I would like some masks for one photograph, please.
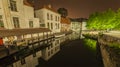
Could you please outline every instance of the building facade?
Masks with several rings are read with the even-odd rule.
[[[22,44],[21,42],[24,42],[25,43],[26,42],[26,39],[28,41],[28,39],[35,38],[37,37],[37,38],[43,36],[43,32],[47,32],[48,34],[50,34],[49,32],[50,32],[50,29],[49,32],[47,32],[49,30],[45,28],[39,28],[40,26],[39,26],[39,18],[35,18],[35,16],[34,16],[34,9],[33,6],[30,3],[27,2],[27,0],[0,0],[0,38],[2,38],[3,41],[4,43],[4,45],[8,45],[9,44],[10,45],[10,44],[13,45],[13,43],[15,40],[16,42],[19,41]],[[44,30],[47,30],[47,31]],[[20,45],[20,44],[17,44]],[[45,33],[44,33],[45,34]],[[24,41],[23,41],[24,40]],[[27,44],[26,45],[27,45]]]
[[[7,29],[11,29],[22,28],[32,28],[30,27],[36,28],[37,27],[38,28],[39,27],[38,22],[39,24],[39,19],[38,18],[34,18],[34,7],[33,9],[32,5],[31,5],[26,1],[28,0],[0,0],[0,27]]]
[[[69,18],[66,18],[62,17],[61,20],[61,32],[66,32],[70,31],[71,23]]]
[[[36,18],[37,16],[40,20],[40,24],[39,22],[40,27],[50,28],[48,29],[52,30],[53,33],[57,33],[60,32],[61,26],[60,21],[61,17],[60,14],[55,11],[51,6],[52,5],[47,5],[49,6],[44,6],[43,8],[36,10],[35,11]]]
[[[81,28],[81,22],[77,21],[75,21],[71,20],[71,30],[74,32],[79,33]]]
[[[86,26],[87,20],[86,18],[74,18],[76,19],[71,19],[71,30],[75,32],[80,32],[80,30],[87,30]]]

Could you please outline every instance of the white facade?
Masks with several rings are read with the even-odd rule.
[[[75,21],[71,21],[71,30],[74,32],[79,33],[81,28],[81,22]]]
[[[23,1],[27,1],[25,0],[0,0],[0,16],[2,16],[2,19],[0,20],[3,20],[4,28],[8,29],[21,28],[30,28],[30,27],[34,28],[38,28],[39,26],[38,22],[39,24],[39,19],[38,18],[34,18],[34,8],[30,6],[26,5],[24,5]],[[31,26],[30,24],[31,21]]]
[[[88,22],[84,21],[82,23],[82,30],[87,30],[86,25],[86,23]]]
[[[60,26],[60,21],[61,17],[60,14],[56,13],[58,12],[52,11],[50,7],[49,8],[45,8],[45,7],[41,9],[35,11],[36,17],[38,17],[40,20],[40,24],[38,24],[42,27],[49,28],[51,30],[52,30],[53,33],[60,32],[61,24]]]

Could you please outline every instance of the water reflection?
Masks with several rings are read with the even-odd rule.
[[[9,56],[1,60],[0,61],[0,67],[34,67],[38,66],[41,62],[39,62],[39,59],[43,59],[44,61],[48,61],[53,56],[60,51],[60,47],[62,44],[63,43],[67,41],[68,42],[72,40],[78,39],[79,37],[79,35],[73,34],[69,34],[71,35],[66,35],[59,38],[54,38],[38,42],[36,42],[32,44],[28,44],[29,46],[25,48],[23,47],[25,46],[18,48],[23,50],[21,50],[21,51],[17,53],[12,55],[13,56]]]
[[[39,58],[41,58],[46,61],[48,60],[53,56],[60,51],[60,43],[66,40],[61,40],[61,38],[54,38],[56,39],[51,39],[44,41],[39,42],[41,43],[35,43],[32,45],[31,45],[25,49],[21,51],[18,53],[16,53],[16,54],[2,60],[2,63],[0,63],[0,67],[36,67],[39,63]],[[42,45],[47,45],[43,47],[38,47]]]
[[[42,58],[47,61],[48,60],[54,55],[58,52],[60,51],[60,40],[59,39],[55,39],[49,46],[42,50],[41,49],[42,53]]]
[[[95,51],[96,51],[96,45],[97,41],[90,39],[85,38],[84,41],[85,46],[89,48],[90,50]]]

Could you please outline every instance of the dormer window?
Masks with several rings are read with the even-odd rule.
[[[17,11],[17,8],[16,1],[10,0],[10,7],[12,11]]]

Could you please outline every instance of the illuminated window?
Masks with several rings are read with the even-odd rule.
[[[29,21],[29,27],[32,28],[33,28],[33,21]]]
[[[2,16],[1,14],[0,17],[0,27],[4,27]]]
[[[13,17],[13,21],[15,29],[16,28],[20,28],[19,21],[18,17]]]
[[[17,11],[16,1],[10,0],[10,7],[12,11]]]

